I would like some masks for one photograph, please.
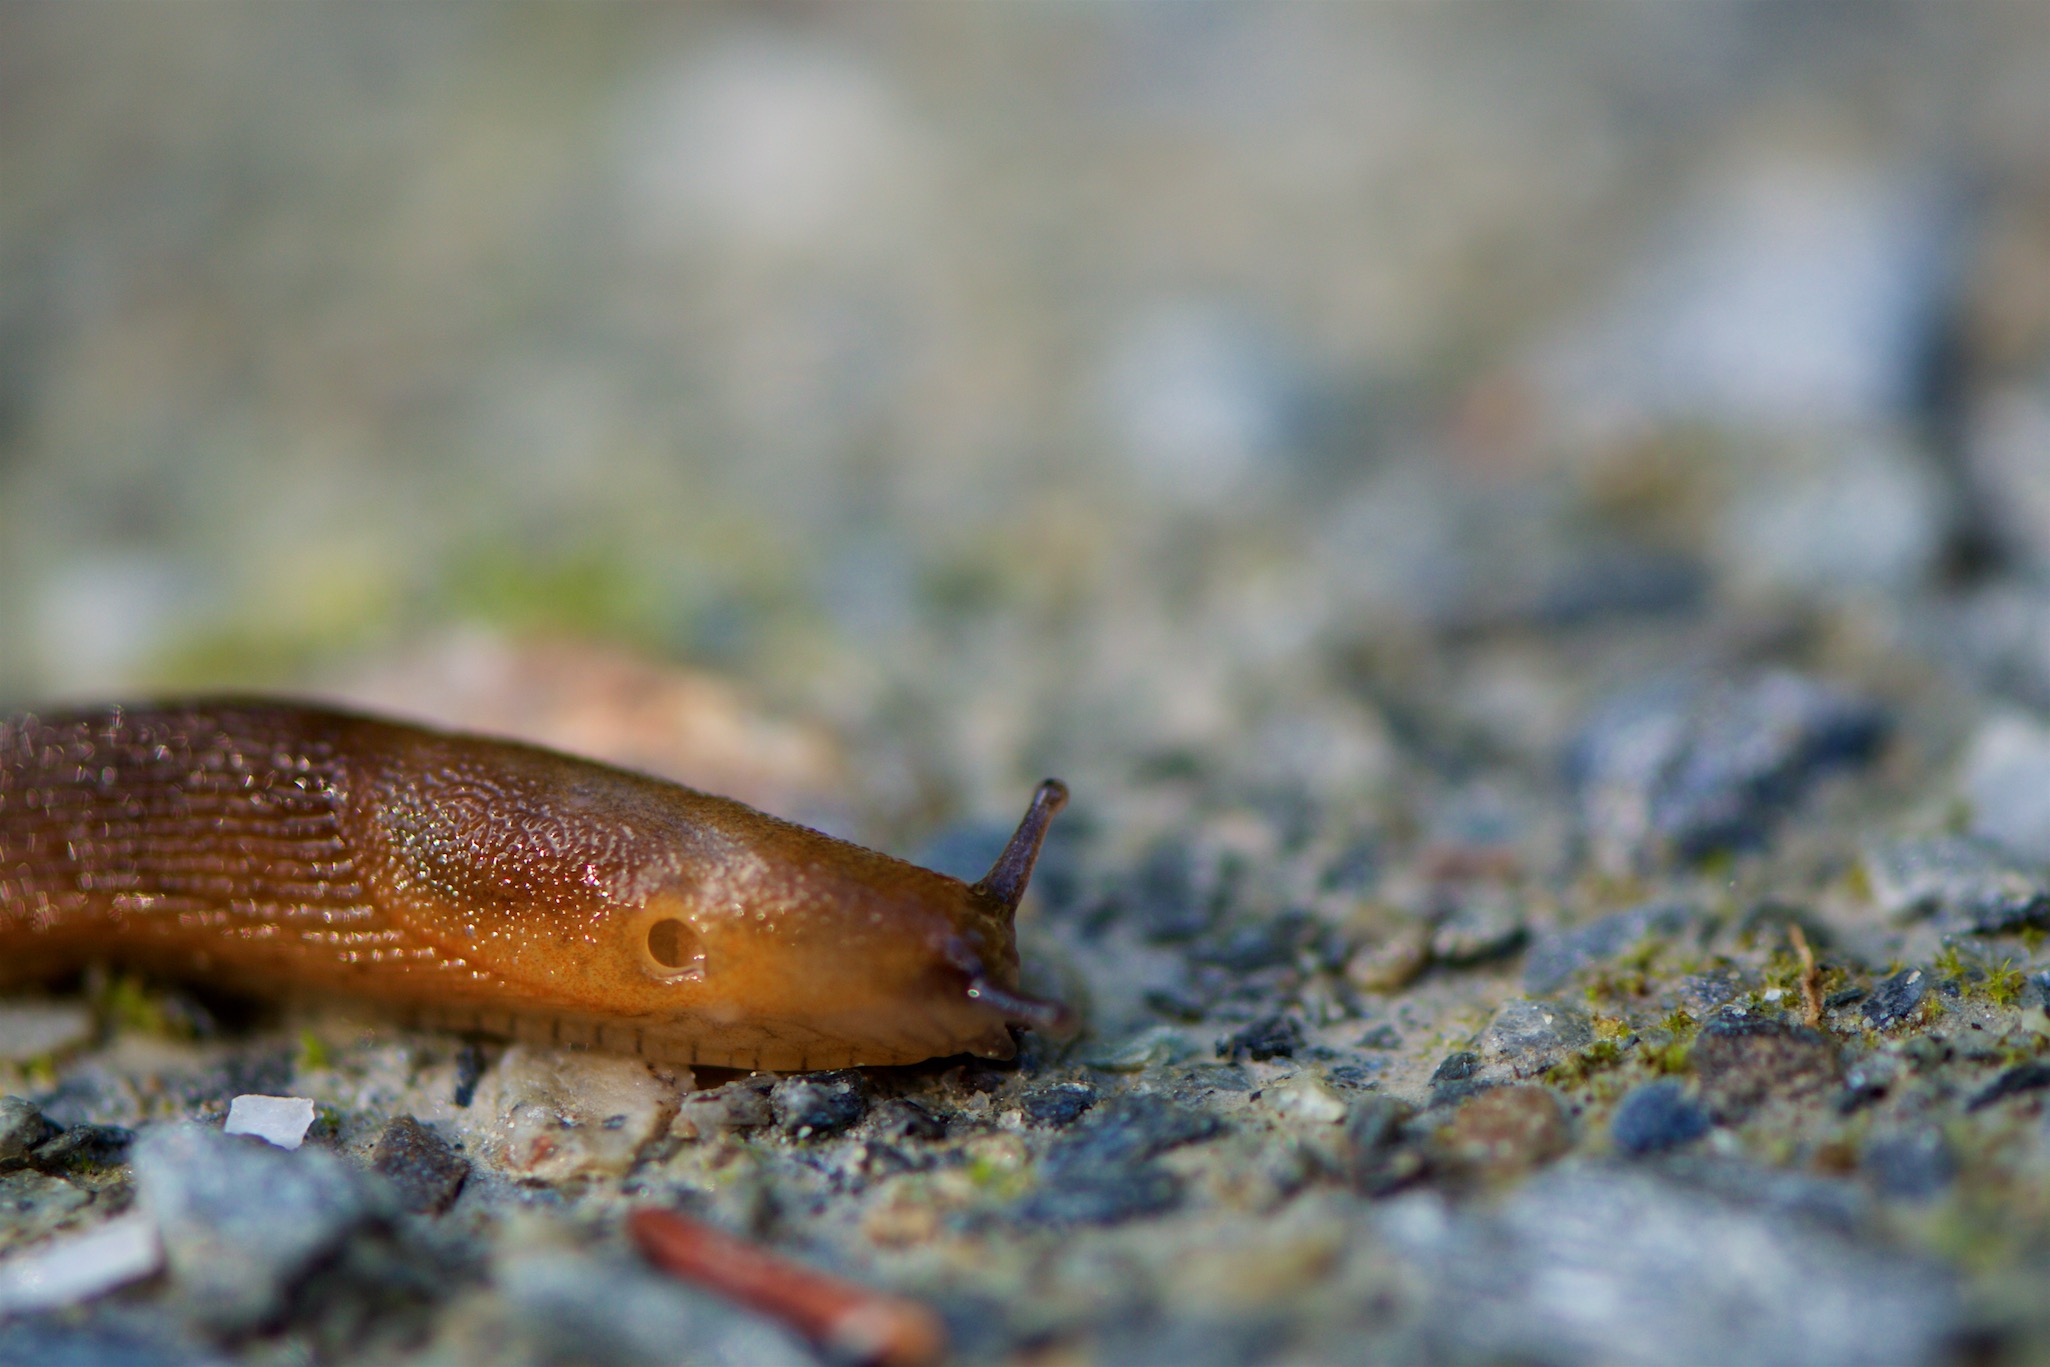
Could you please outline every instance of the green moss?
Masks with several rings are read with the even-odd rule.
[[[1981,989],[1990,1000],[2001,1007],[2013,1007],[2020,1003],[2026,984],[2026,977],[2013,960],[2004,960],[1989,971]]]
[[[1596,1042],[1557,1064],[1546,1073],[1547,1079],[1559,1085],[1569,1086],[1585,1082],[1597,1075],[1615,1068],[1623,1059],[1625,1050],[1618,1041],[1604,1039]]]
[[[332,1061],[324,1042],[309,1029],[302,1029],[298,1041],[298,1050],[295,1068],[299,1071],[314,1071],[328,1069]]]
[[[547,555],[523,545],[491,544],[456,560],[442,585],[448,602],[455,613],[516,632],[572,632],[651,645],[664,644],[673,634],[669,600],[658,578],[614,547],[592,546]]]
[[[96,991],[92,1004],[101,1021],[111,1030],[135,1032],[164,1038],[191,1039],[197,1034],[190,1013],[172,1008],[162,993],[135,976],[122,975],[107,979]]]

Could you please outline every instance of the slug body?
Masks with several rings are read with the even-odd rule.
[[[688,788],[521,744],[433,731],[309,706],[233,701],[21,715],[0,722],[0,985],[48,978],[99,960],[122,963],[266,996],[313,995],[374,999],[423,1024],[690,1064],[780,1070],[904,1063],[961,1052],[1008,1058],[1015,1049],[1009,1023],[1057,1024],[1061,1008],[1019,996],[1012,917],[1063,787],[1047,782],[990,877],[971,885]]]

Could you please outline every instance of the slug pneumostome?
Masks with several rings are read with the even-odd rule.
[[[906,1063],[962,1052],[1002,1058],[1015,1052],[1009,1024],[1058,1025],[1063,1009],[1019,994],[1013,917],[1064,786],[1046,781],[990,874],[973,885],[764,814],[731,800],[523,744],[430,730],[321,708],[257,700],[22,714],[0,721],[0,985],[49,979],[96,961],[126,964],[263,996],[342,996],[381,1001],[421,1024],[543,1043],[584,1046],[676,1063],[775,1070]]]

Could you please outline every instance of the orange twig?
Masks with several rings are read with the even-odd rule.
[[[789,1261],[758,1246],[671,1211],[643,1207],[628,1215],[628,1232],[646,1257],[672,1275],[720,1294],[782,1322],[831,1351],[885,1367],[922,1367],[937,1360],[944,1349],[944,1330],[933,1312],[919,1303],[877,1292]]]
[[[1811,1027],[1819,1027],[1821,1021],[1822,1005],[1817,964],[1804,932],[1799,925],[1790,923],[1788,927],[1788,936],[1802,966],[1800,985],[1804,1003],[1804,1020]]]

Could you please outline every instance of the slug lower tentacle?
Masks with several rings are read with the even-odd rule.
[[[988,877],[972,885],[678,785],[517,743],[433,731],[326,709],[269,702],[226,701],[20,715],[0,722],[0,983],[34,981],[106,960],[268,995],[365,997],[445,1028],[618,1051],[679,1063],[781,1070],[913,1062],[954,1053],[1011,1056],[1011,1023],[1058,1029],[1066,1012],[1020,994],[1013,917],[1064,786],[1047,781]]]

